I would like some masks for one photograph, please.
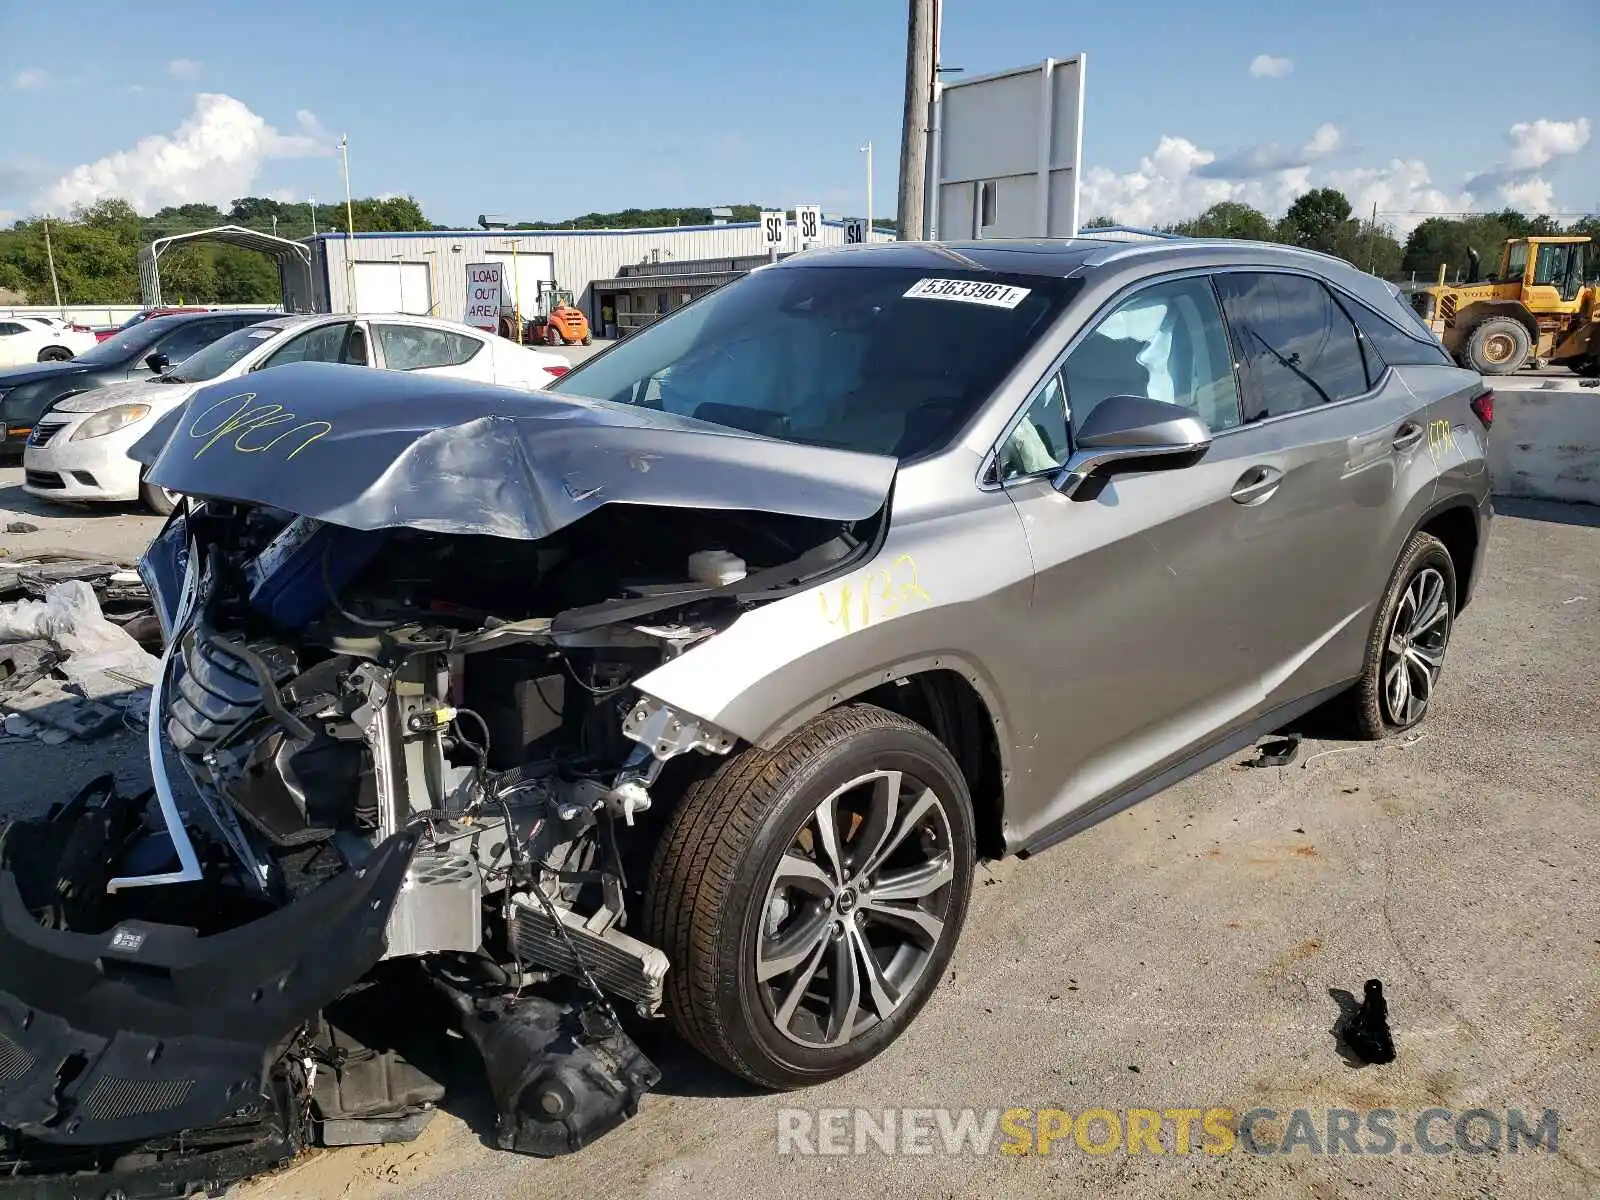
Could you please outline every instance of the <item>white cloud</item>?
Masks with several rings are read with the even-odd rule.
[[[1163,136],[1155,149],[1133,171],[1118,173],[1099,165],[1084,171],[1080,207],[1087,217],[1108,216],[1131,225],[1156,226],[1193,218],[1214,204],[1229,200],[1248,204],[1268,214],[1281,215],[1297,196],[1315,186],[1331,186],[1349,197],[1355,216],[1365,217],[1376,203],[1380,220],[1389,223],[1402,238],[1429,215],[1496,209],[1506,204],[1527,212],[1547,212],[1556,207],[1554,189],[1544,174],[1590,143],[1590,120],[1581,118],[1571,121],[1538,120],[1513,126],[1507,133],[1511,151],[1501,163],[1454,188],[1436,183],[1424,160],[1395,158],[1383,165],[1329,169],[1326,160],[1346,147],[1344,132],[1331,123],[1321,125],[1301,147],[1286,150],[1272,142],[1220,156],[1181,137]]]
[[[175,79],[190,80],[197,78],[201,72],[201,62],[184,58],[177,58],[169,62],[167,66],[167,74]]]
[[[1252,75],[1258,78],[1283,78],[1292,72],[1294,64],[1292,59],[1265,54],[1259,54],[1252,61],[1249,68]]]
[[[1591,130],[1590,121],[1586,118],[1569,121],[1553,121],[1542,118],[1532,122],[1514,124],[1508,134],[1513,146],[1507,165],[1513,169],[1535,169],[1543,167],[1556,158],[1575,154],[1588,143]]]
[[[1449,193],[1435,185],[1426,164],[1420,160],[1404,160],[1396,158],[1383,167],[1352,168],[1328,173],[1324,183],[1343,192],[1351,201],[1354,215],[1360,217],[1370,214],[1375,203],[1381,220],[1391,224],[1403,236],[1430,214],[1464,212],[1471,208],[1472,197],[1465,192]]]
[[[50,73],[42,68],[28,68],[17,73],[12,82],[12,88],[19,90],[36,90],[47,86],[50,81]]]
[[[199,93],[192,112],[173,134],[144,137],[132,148],[74,168],[38,196],[37,209],[59,212],[106,197],[122,197],[143,213],[172,203],[207,202],[223,206],[248,193],[266,161],[322,156],[336,152],[331,140],[313,114],[303,110],[297,114],[298,133],[282,133],[241,102],[225,94]]]
[[[1491,168],[1472,177],[1462,186],[1477,200],[1485,202],[1497,196],[1501,203],[1536,212],[1549,212],[1553,206],[1553,186],[1544,176],[1545,170],[1559,168],[1559,160],[1579,153],[1590,141],[1591,125],[1587,117],[1564,122],[1542,118],[1513,125],[1506,134],[1511,148],[1506,158]]]

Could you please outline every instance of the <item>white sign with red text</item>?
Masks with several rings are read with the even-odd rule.
[[[467,325],[493,332],[498,330],[504,294],[504,264],[496,262],[470,264],[466,265],[466,307],[464,321]]]

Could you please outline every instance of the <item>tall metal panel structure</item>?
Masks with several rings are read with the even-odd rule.
[[[1083,107],[1086,54],[1064,60],[1046,59],[1041,63],[938,86],[934,108],[933,197],[930,225],[933,236],[949,239],[1013,237],[1075,237],[1079,226],[1078,195],[1082,153]]]

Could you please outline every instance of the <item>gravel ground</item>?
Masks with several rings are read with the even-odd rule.
[[[867,1067],[836,1083],[788,1097],[752,1095],[660,1035],[648,1044],[667,1076],[635,1120],[575,1157],[539,1162],[493,1151],[490,1114],[479,1095],[453,1098],[417,1144],[317,1153],[241,1192],[252,1200],[637,1195],[711,1200],[828,1195],[851,1197],[1093,1195],[1122,1198],[1199,1194],[1233,1197],[1592,1197],[1600,1193],[1600,905],[1594,849],[1600,842],[1600,509],[1502,501],[1486,578],[1460,626],[1426,735],[1367,746],[1308,740],[1295,765],[1257,771],[1226,762],[1028,862],[1005,861],[985,868],[951,972],[907,1037]],[[1413,1116],[1427,1108],[1560,1111],[1557,1153],[1409,1155],[1085,1155],[1067,1138],[1050,1156],[782,1157],[775,1150],[779,1109],[860,1105],[871,1109],[945,1106],[1274,1110],[1395,1109],[1407,1145]],[[143,773],[135,737],[125,733],[91,746],[0,743],[0,810],[33,810],[108,767],[135,785]],[[1385,980],[1400,1056],[1394,1065],[1355,1070],[1335,1052],[1333,988],[1357,992],[1370,975]],[[4,539],[8,549],[71,545],[134,554],[153,521],[125,513],[45,517],[41,533]],[[12,477],[0,472],[0,509],[20,507]]]

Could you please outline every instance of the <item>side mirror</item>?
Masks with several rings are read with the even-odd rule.
[[[144,359],[145,364],[154,374],[162,374],[171,364],[168,356],[160,352],[153,352]]]
[[[1211,445],[1211,433],[1203,421],[1190,409],[1168,402],[1128,395],[1111,395],[1094,408],[1076,433],[1076,450],[1052,481],[1055,488],[1065,496],[1072,496],[1095,472],[1111,464],[1136,459],[1174,458],[1202,453]]]

